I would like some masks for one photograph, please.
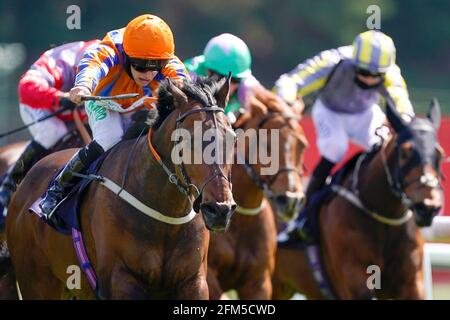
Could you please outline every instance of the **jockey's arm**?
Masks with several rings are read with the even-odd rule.
[[[410,101],[406,83],[404,79],[401,74],[400,69],[396,64],[386,73],[384,83],[387,93],[394,103],[395,107],[405,120],[409,122],[415,115],[413,107]]]
[[[89,91],[90,93],[94,91],[100,80],[106,76],[111,68],[121,63],[120,55],[108,33],[103,40],[96,46],[85,52],[78,66],[78,72],[76,76],[74,88],[80,88],[75,91],[85,95]],[[74,93],[73,96],[71,90],[71,98],[80,97],[81,96]],[[77,99],[72,101],[77,103],[81,102]]]
[[[176,57],[175,57],[169,61],[161,72],[165,77],[170,79],[173,80],[181,82],[185,79],[190,79],[190,76],[184,64]]]
[[[45,79],[34,77],[25,76],[19,81],[18,89],[20,97],[20,102],[34,109],[43,109],[55,111],[60,107],[70,108],[74,108],[76,105],[69,100],[69,93],[61,91],[54,87],[49,85]]]
[[[300,64],[291,71],[280,76],[280,77],[276,82],[273,91],[289,104],[294,104],[296,100],[300,98],[316,92],[324,86],[330,74],[334,68],[342,58],[348,56],[348,47],[340,47],[342,48],[328,50],[324,51]]]

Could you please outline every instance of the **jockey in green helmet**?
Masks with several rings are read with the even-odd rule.
[[[199,76],[214,76],[218,78],[224,77],[231,73],[230,99],[225,111],[231,122],[234,122],[244,110],[246,101],[251,90],[256,86],[260,86],[260,84],[252,74],[251,67],[252,60],[250,50],[243,40],[229,33],[225,33],[210,39],[205,48],[203,54],[189,59],[184,63],[192,78]]]

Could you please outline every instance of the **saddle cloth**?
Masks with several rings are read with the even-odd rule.
[[[40,208],[38,205],[44,196],[43,195],[35,201],[29,209],[29,212],[37,215],[57,231],[69,235],[72,233],[72,228],[80,230],[79,208],[85,191],[92,181],[91,179],[81,178],[75,185],[69,193],[58,205],[54,214],[56,215],[58,223],[56,225],[50,221],[44,218]],[[87,175],[92,174],[97,174],[103,162],[109,153],[110,152],[106,152],[90,165],[85,174]],[[50,186],[53,181],[62,169],[61,167],[48,185]]]

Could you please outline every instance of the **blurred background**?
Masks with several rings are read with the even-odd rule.
[[[416,111],[423,112],[432,95],[438,97],[444,110],[450,113],[450,23],[450,2],[442,0],[423,1],[419,0],[405,1],[385,0],[381,1],[347,0],[343,1],[285,0],[281,1],[247,0],[159,0],[139,1],[135,0],[119,1],[72,0],[50,1],[0,0],[0,133],[21,124],[17,104],[17,83],[20,76],[44,51],[55,45],[82,39],[102,38],[108,31],[125,26],[134,17],[144,13],[152,13],[158,15],[168,22],[174,32],[177,54],[182,60],[201,53],[206,43],[211,37],[224,32],[230,32],[242,38],[252,50],[254,75],[267,87],[271,87],[276,79],[302,61],[322,50],[350,44],[358,33],[367,29],[366,21],[370,14],[366,13],[367,7],[373,3],[381,8],[381,29],[394,39],[397,49],[397,61],[407,82]],[[81,8],[81,30],[70,30],[66,27],[67,7],[74,4]],[[3,139],[2,144],[25,137],[28,133],[24,133]]]
[[[411,98],[417,113],[424,113],[432,96],[439,98],[444,115],[450,116],[450,2],[445,0],[413,0],[407,1],[385,0],[381,1],[369,0],[284,0],[280,1],[262,0],[152,0],[143,1],[131,0],[122,1],[110,0],[70,0],[50,1],[0,0],[0,133],[22,125],[19,115],[17,96],[17,85],[20,75],[46,50],[53,46],[78,40],[101,39],[108,31],[123,27],[133,18],[144,13],[153,13],[164,19],[172,28],[176,44],[176,54],[183,60],[201,53],[210,38],[224,32],[230,32],[242,38],[250,47],[253,57],[253,73],[266,87],[271,88],[278,77],[293,68],[299,63],[323,50],[350,44],[358,33],[367,30],[366,22],[370,14],[366,12],[370,5],[378,5],[381,10],[381,30],[393,38],[397,49],[397,61],[407,82]],[[439,270],[433,269],[434,280],[440,279],[441,284],[434,287],[435,298],[450,298],[450,273],[439,274]],[[81,10],[81,30],[69,30],[65,24],[70,15],[66,11],[70,5],[77,5]],[[0,146],[29,137],[27,130],[0,140]],[[307,159],[311,161],[318,155],[313,142]],[[446,140],[450,147],[450,135],[441,127],[440,138]],[[314,131],[310,123],[306,133],[312,135]],[[445,263],[447,270],[450,262]],[[446,118],[449,127],[450,118]]]

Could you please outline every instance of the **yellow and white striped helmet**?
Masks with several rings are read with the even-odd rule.
[[[394,43],[390,37],[379,31],[373,30],[369,30],[358,35],[353,42],[353,51],[352,62],[358,67],[374,73],[385,73],[395,62],[396,51]]]

